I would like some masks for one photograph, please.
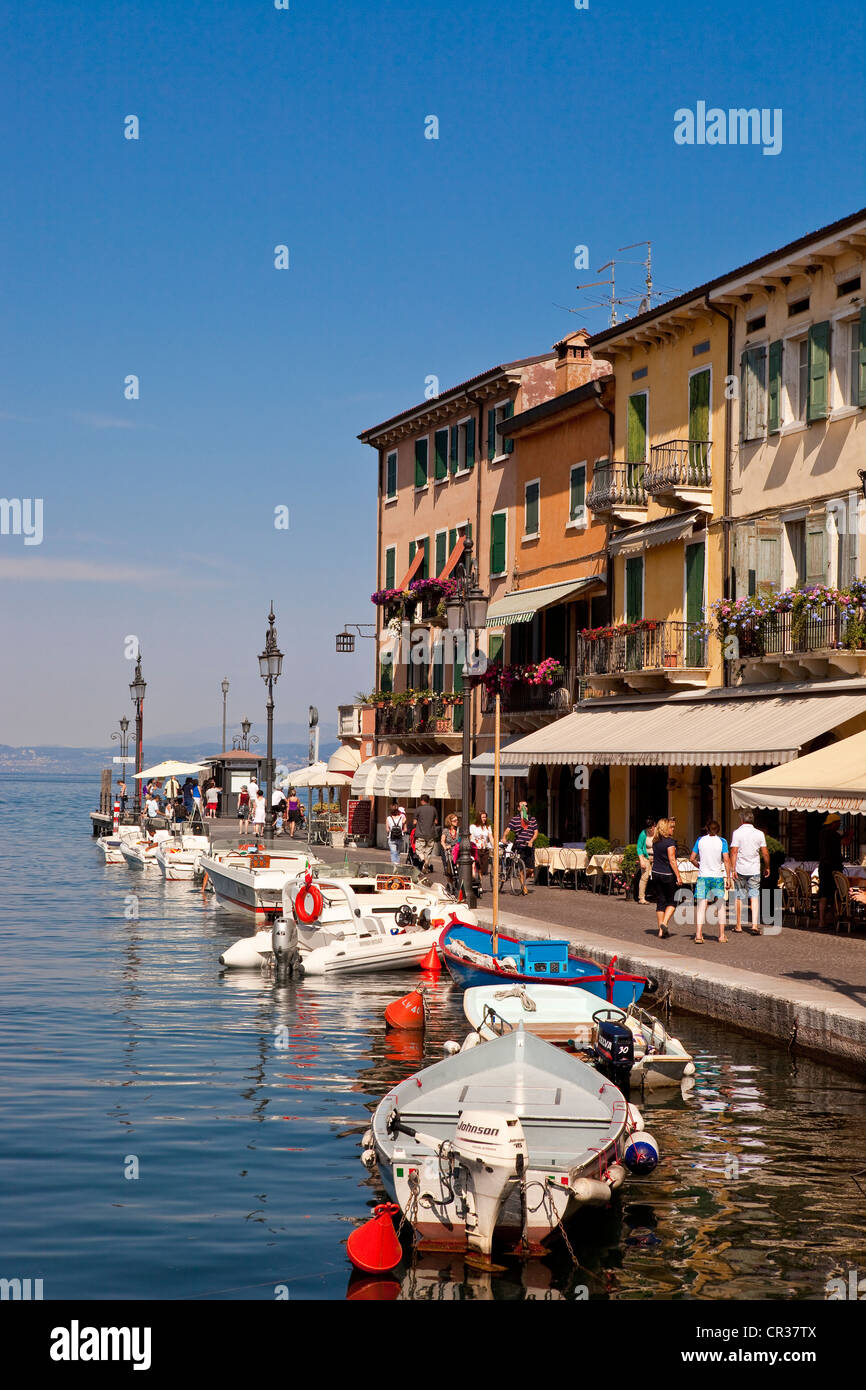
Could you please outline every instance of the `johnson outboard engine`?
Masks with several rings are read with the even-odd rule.
[[[297,923],[292,919],[291,921],[281,918],[274,921],[272,932],[272,948],[275,966],[278,974],[303,978],[304,971],[298,947],[298,938]]]
[[[620,1088],[628,1086],[631,1070],[634,1064],[634,1039],[630,1030],[622,1023],[612,1018],[596,1017],[598,1032],[595,1044],[599,1070]]]

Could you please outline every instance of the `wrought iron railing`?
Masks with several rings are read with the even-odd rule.
[[[577,668],[567,668],[563,677],[553,685],[516,682],[501,692],[501,713],[506,714],[541,712],[564,713],[570,710],[575,700],[579,673]],[[482,712],[486,714],[495,711],[495,693],[482,692]]]
[[[613,463],[606,461],[595,464],[592,478],[586,501],[589,508],[596,512],[608,511],[614,506],[630,506],[641,507],[646,505],[647,497],[644,481],[645,463]]]
[[[644,474],[644,486],[650,495],[686,487],[709,487],[711,483],[711,442],[694,440],[671,440],[651,447],[650,458]]]
[[[640,670],[663,671],[667,669],[698,669],[707,667],[707,637],[705,624],[674,621],[665,621],[628,631],[612,631],[604,635],[582,636],[579,640],[579,676],[606,675]]]
[[[395,704],[387,704],[376,710],[376,734],[383,737],[397,737],[409,735],[422,735],[449,734],[463,731],[463,705],[445,701],[437,697],[430,699],[420,699],[414,704],[403,702]]]
[[[796,615],[790,611],[776,613],[740,628],[728,641],[735,640],[735,654],[733,658],[794,655],[848,646],[850,622],[862,623],[862,616],[851,619],[841,613],[834,603],[817,606],[814,611]],[[730,653],[730,647],[726,645],[726,652]]]

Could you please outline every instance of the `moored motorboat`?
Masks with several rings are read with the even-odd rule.
[[[568,941],[543,938],[522,938],[500,932],[495,951],[491,930],[462,920],[465,915],[461,911],[461,921],[455,916],[442,932],[439,942],[442,957],[452,978],[464,988],[505,980],[513,982],[542,982],[557,986],[577,986],[606,1001],[623,1008],[639,999],[647,983],[646,978],[616,970],[616,957],[605,967],[571,954]]]
[[[463,995],[463,1010],[471,1028],[486,1042],[520,1027],[545,1040],[581,1052],[618,1084],[651,1088],[679,1085],[683,1079],[695,1074],[693,1059],[677,1038],[670,1036],[661,1021],[633,1004],[624,1010],[603,1003],[587,990],[566,990],[547,984],[534,983],[509,985],[503,984],[468,988]]]
[[[247,918],[252,918],[261,926],[272,924],[282,913],[282,895],[285,884],[308,865],[316,865],[320,862],[306,850],[274,849],[253,844],[236,849],[202,854],[199,864],[213,890],[218,906],[228,912]]]
[[[138,838],[126,840],[120,844],[120,851],[123,859],[129,867],[141,870],[146,870],[156,865],[156,854],[162,842],[171,838],[169,831],[161,829],[155,831],[152,835],[139,833]]]
[[[320,869],[287,882],[283,890],[283,920],[297,926],[297,942],[305,973],[312,975],[369,972],[417,967],[429,952],[444,921],[450,904],[439,886],[428,887],[399,880],[393,875],[382,876],[378,885],[375,879],[332,876]],[[269,963],[274,955],[270,927],[234,943],[219,958],[222,965],[232,968],[250,968]]]
[[[210,839],[205,835],[183,834],[162,842],[156,852],[155,859],[165,879],[170,881],[181,880],[192,880],[199,871],[199,867],[202,856],[210,850]]]
[[[124,842],[140,839],[142,833],[138,825],[119,826],[117,833],[100,837],[95,841],[103,856],[106,864],[117,865],[124,863],[121,847]]]
[[[489,1259],[494,1240],[507,1242],[518,1255],[539,1255],[553,1230],[582,1207],[609,1204],[612,1193],[624,1182],[627,1170],[650,1172],[659,1155],[652,1137],[642,1133],[642,1120],[611,1081],[601,1080],[597,1071],[520,1028],[480,1047],[452,1056],[402,1081],[381,1100],[365,1140],[364,1164],[376,1163],[384,1186],[417,1233],[420,1249],[469,1250]]]

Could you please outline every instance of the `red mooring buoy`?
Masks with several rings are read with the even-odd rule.
[[[353,1231],[347,1241],[347,1253],[354,1266],[366,1273],[375,1274],[384,1273],[395,1268],[402,1260],[402,1250],[394,1229],[392,1217],[400,1211],[399,1205],[389,1203],[378,1206],[374,1209],[373,1218]]]
[[[387,1027],[391,1028],[409,1030],[423,1030],[426,1022],[424,996],[420,990],[415,989],[387,1006],[385,1010],[385,1019]]]
[[[421,962],[420,968],[424,971],[437,974],[441,973],[442,968],[438,953],[435,946],[431,946],[430,950]]]

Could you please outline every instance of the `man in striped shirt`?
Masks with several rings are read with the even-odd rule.
[[[519,804],[518,814],[512,817],[505,830],[513,834],[515,848],[525,863],[528,877],[534,875],[534,844],[539,832],[537,819],[529,814],[528,804],[523,800]]]

